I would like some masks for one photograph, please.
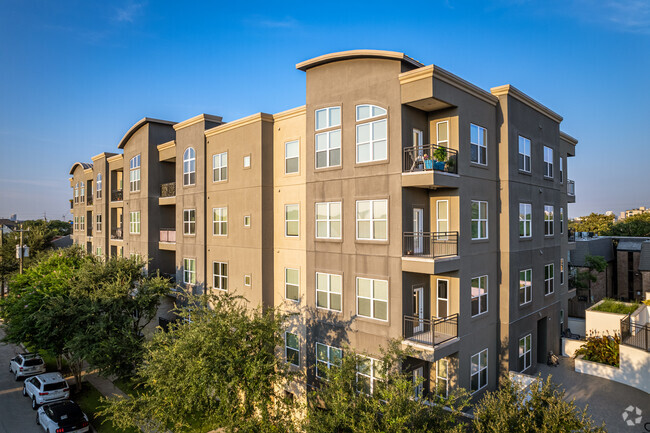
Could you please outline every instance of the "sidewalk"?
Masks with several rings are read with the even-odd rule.
[[[108,397],[119,396],[128,397],[128,395],[115,386],[111,381],[105,378],[101,377],[96,373],[94,373],[87,375],[83,376],[87,381],[97,389],[103,396]]]

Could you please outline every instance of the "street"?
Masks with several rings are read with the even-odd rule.
[[[35,424],[36,413],[31,408],[30,402],[22,394],[22,389],[23,383],[22,379],[17,382],[14,379],[13,374],[9,373],[9,360],[22,351],[20,347],[13,345],[0,343],[0,433],[42,433],[43,431],[40,427]],[[4,332],[0,329],[0,338],[4,337]]]

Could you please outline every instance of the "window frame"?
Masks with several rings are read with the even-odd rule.
[[[316,109],[315,112],[314,122],[315,131],[319,131],[327,129],[341,126],[342,115],[342,111],[341,106],[332,106]],[[318,128],[318,113],[325,111],[326,115],[326,126]],[[337,124],[332,124],[332,119],[331,112],[337,109],[339,113],[338,118],[339,120]]]
[[[532,203],[519,203],[519,238],[532,238]],[[523,234],[521,233],[523,228]]]
[[[530,333],[519,339],[518,346],[518,361],[520,366],[524,366],[520,370],[521,373],[528,369],[532,366],[532,334]],[[526,350],[526,342],[528,346]],[[521,346],[523,341],[523,347]]]
[[[227,262],[221,262],[213,261],[213,288],[219,290],[228,292],[228,268],[229,266]]]
[[[226,150],[225,152],[217,153],[213,154],[213,183],[224,182],[228,180],[228,153]],[[224,172],[226,176],[221,176]]]
[[[140,234],[141,226],[141,215],[140,211],[130,211],[129,216],[129,233],[132,234]],[[133,217],[137,216],[137,221],[136,218]],[[137,229],[137,231],[134,230]]]
[[[315,304],[317,309],[319,309],[341,313],[343,308],[343,276],[339,274],[326,273],[317,271],[315,274],[315,287],[316,295]],[[324,289],[319,286],[319,275],[323,275],[327,277],[327,287]],[[325,294],[327,301],[327,306],[319,306],[319,292]],[[339,292],[334,292],[332,289],[333,285],[332,283],[333,277],[338,277],[339,285]],[[340,309],[334,309],[332,306],[332,296],[339,296],[339,301]]]
[[[488,240],[489,227],[488,223],[489,219],[488,211],[489,211],[488,205],[488,201],[478,200],[471,200],[471,239],[474,240]],[[475,219],[473,216],[473,209],[475,202],[478,206],[478,217]],[[481,222],[485,222],[485,231],[484,236],[481,236]],[[481,218],[481,208],[483,204],[485,207],[485,218]],[[477,228],[476,232],[478,237],[474,237],[474,231],[473,229],[475,223]]]
[[[554,263],[549,263],[544,266],[544,291],[545,297],[554,293]],[[549,274],[549,268],[550,270],[550,277]]]
[[[342,239],[342,201],[333,201],[331,202],[319,202],[315,203],[315,235],[316,239],[335,239],[339,240]],[[325,219],[319,219],[319,214],[318,210],[320,204],[326,206],[326,212]],[[332,205],[339,205],[339,218],[335,219],[331,217],[332,213]],[[326,236],[319,236],[319,223],[325,222],[326,232]],[[332,236],[332,225],[338,222],[339,228],[339,236]]]
[[[489,354],[487,347],[479,352],[471,356],[470,361],[470,389],[471,395],[479,391],[488,386],[489,361],[488,354]],[[473,389],[473,377],[478,375],[477,382],[478,387],[475,389]],[[481,359],[482,355],[485,359],[485,366],[483,369],[481,366]],[[483,386],[481,386],[481,378],[485,378],[485,382]],[[474,366],[475,365],[477,366],[476,373],[473,372]],[[476,364],[474,360],[475,356],[477,359]]]
[[[563,184],[564,182],[564,165],[563,161],[564,159],[560,154],[559,159],[559,170],[560,184]]]
[[[284,209],[284,231],[285,237],[290,238],[300,238],[300,203],[291,203],[289,204],[285,204]],[[297,219],[289,219],[288,217],[289,207],[296,207],[298,215]],[[297,234],[289,234],[289,223],[297,223]]]
[[[213,236],[228,236],[228,206],[224,207],[216,207],[212,209],[212,216]],[[218,219],[215,219],[218,213]]]
[[[518,291],[519,295],[519,305],[521,306],[526,305],[532,302],[532,268],[528,268],[519,271],[519,287]],[[523,303],[522,300],[522,293],[523,295]],[[524,274],[522,280],[522,273]]]
[[[445,382],[444,392],[444,398],[447,398],[449,394],[449,357],[445,357],[439,359],[435,361],[435,378],[434,391],[436,395],[440,395],[439,390],[440,389],[439,384],[440,379]],[[439,365],[443,360],[445,364],[445,370],[446,376],[439,376],[440,369]]]
[[[361,371],[359,362],[357,362],[355,375],[357,392],[363,392],[367,395],[373,395],[377,382],[382,382],[383,380],[380,376],[382,367],[381,364],[381,360],[364,355],[359,355],[358,358],[364,360],[363,363],[368,362],[368,368],[367,372]],[[359,383],[367,380],[368,386],[368,392],[359,389]],[[361,376],[363,379],[359,380]]]
[[[532,162],[531,151],[531,140],[523,136],[519,135],[518,138],[518,168],[520,172],[531,173]],[[520,166],[520,162],[523,163],[523,167]],[[523,154],[522,151],[522,143],[523,145]],[[528,169],[525,169],[527,165]],[[526,162],[528,163],[526,166]]]
[[[479,125],[470,122],[470,163],[482,166],[488,166],[488,142],[487,129]],[[473,126],[477,128],[479,138],[477,143],[472,142],[472,130]],[[472,145],[477,147],[477,159],[475,162],[472,158]],[[481,161],[481,148],[485,148],[485,161]],[[480,143],[481,139],[482,135],[483,140],[483,144]]]
[[[196,209],[183,209],[183,236],[196,236]]]
[[[315,170],[324,169],[342,166],[342,131],[340,128],[326,131],[315,134],[314,150],[315,164]],[[330,158],[330,152],[338,149],[339,153],[339,163],[335,165],[331,163]],[[318,136],[326,136],[325,150],[318,150],[317,147]],[[331,134],[336,132],[339,134],[338,147],[333,147],[331,144]],[[322,166],[318,167],[318,154],[324,152],[325,152],[326,158],[326,164]]]
[[[565,263],[564,258],[560,258],[560,284],[561,286],[564,285],[565,281],[565,276],[564,267]]]
[[[332,362],[333,359],[332,352],[337,351],[339,352],[339,360],[342,360],[343,356],[343,350],[340,348],[332,346],[318,342],[316,342],[315,347],[316,351],[316,355],[315,376],[322,380],[327,380],[326,377],[319,374],[319,363],[324,364],[328,372],[332,367],[336,367],[340,366],[340,362],[338,363]],[[319,359],[319,346],[324,346],[327,354],[327,359]]]
[[[471,317],[477,317],[489,313],[489,294],[488,275],[479,275],[481,276],[472,277],[470,281],[470,309]],[[475,297],[472,292],[474,288],[474,280],[478,280],[479,284],[476,286],[479,290],[477,295]],[[477,307],[477,313],[474,315],[473,306],[476,299]],[[486,287],[482,287],[480,283],[484,279],[484,286]],[[484,310],[481,310],[482,300],[484,304]],[[480,289],[483,289],[484,293],[480,293]]]
[[[565,208],[561,207],[559,209],[559,220],[560,230],[560,234],[564,234],[564,209]]]
[[[183,186],[192,186],[196,185],[196,152],[193,147],[190,146],[184,151],[183,156]]]
[[[300,343],[298,334],[292,333],[288,331],[285,331],[285,359],[287,363],[296,367],[300,367]],[[293,347],[289,346],[288,335],[294,336],[296,340],[297,347]],[[298,364],[294,364],[290,359],[289,354],[289,350],[290,350],[296,353],[297,360]]]
[[[367,199],[365,200],[357,200],[355,205],[356,229],[356,241],[374,241],[387,242],[389,237],[389,206],[388,199]],[[377,202],[385,202],[386,216],[385,220],[381,218],[374,219],[375,205]],[[359,207],[360,203],[364,203],[369,201],[370,205],[370,219],[359,219]],[[375,224],[383,221],[385,222],[386,230],[385,228],[386,238],[377,238],[375,235]],[[369,222],[369,238],[363,238],[359,237],[359,230],[360,222]]]
[[[95,228],[97,232],[102,232],[102,214],[100,213],[98,214],[96,214],[95,223]]]
[[[284,174],[300,174],[300,140],[291,140],[284,143]],[[292,145],[297,144],[297,154],[294,156],[288,156],[288,145]],[[297,165],[295,171],[288,171],[288,164],[289,160],[293,160],[297,160]]]
[[[389,145],[388,140],[388,110],[382,107],[372,104],[358,104],[355,108],[355,155],[356,164],[363,164],[384,161],[388,161],[388,149]],[[384,140],[384,151],[385,157],[379,159],[375,155],[375,144]],[[384,138],[375,139],[375,124],[384,122]],[[368,160],[360,160],[359,148],[364,145],[369,145]],[[367,126],[369,128],[367,141],[360,142],[359,128]],[[363,118],[359,114],[359,109],[366,106],[369,110],[369,116]],[[380,114],[374,114],[375,109],[379,110]]]
[[[550,237],[554,236],[554,205],[544,205],[544,237]]]
[[[390,315],[389,307],[390,295],[390,288],[389,281],[379,279],[364,277],[356,277],[355,281],[356,283],[356,315],[363,318],[388,322]],[[368,280],[370,283],[370,297],[360,296],[359,291],[359,284],[360,280]],[[376,282],[386,283],[386,299],[381,299],[377,297],[376,298],[375,289]],[[386,318],[384,319],[376,316],[375,311],[375,302],[385,302],[386,306]],[[367,316],[360,313],[359,302],[360,299],[365,299],[369,300],[370,310],[370,315]]]
[[[187,285],[196,285],[196,258],[183,258],[183,283]],[[190,269],[190,263],[193,269]]]
[[[300,301],[300,268],[294,268],[284,267],[284,282],[285,288],[284,295],[285,299],[290,300],[296,302]],[[288,271],[295,271],[297,274],[297,280],[296,284],[288,282]],[[296,298],[288,297],[289,287],[295,287],[296,293]]]
[[[554,154],[553,148],[547,146],[543,146],[544,162],[544,178],[551,179],[553,178],[553,168],[554,160],[553,162]],[[550,160],[546,158],[550,156]]]
[[[138,154],[130,159],[129,181],[129,192],[140,192],[141,182],[141,156],[142,155]]]
[[[442,147],[449,148],[450,137],[449,134],[449,123],[448,119],[443,121],[437,121],[436,124],[436,145]],[[445,125],[445,129],[447,138],[446,140],[441,140],[440,137],[440,132],[439,127],[444,124]]]
[[[102,198],[103,178],[102,173],[98,173],[96,180],[96,189],[95,193],[96,197],[98,200]]]

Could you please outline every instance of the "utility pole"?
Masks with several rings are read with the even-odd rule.
[[[23,243],[23,232],[28,231],[29,231],[29,229],[25,230],[23,230],[23,225],[21,222],[19,233],[20,233],[19,244],[17,251],[19,251],[18,255],[19,261],[19,274],[23,274],[23,258],[25,254],[25,251]]]

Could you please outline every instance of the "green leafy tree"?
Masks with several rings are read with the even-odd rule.
[[[650,236],[650,214],[646,213],[628,217],[621,221],[613,225],[607,234],[614,236],[627,236],[646,237]]]
[[[585,409],[581,411],[573,401],[566,401],[564,392],[549,379],[544,380],[540,379],[528,388],[524,389],[509,379],[502,379],[500,388],[496,391],[487,393],[477,404],[474,411],[473,429],[477,433],[497,433],[508,432],[531,433],[599,432],[606,433],[604,426],[600,427],[595,426]]]
[[[171,325],[168,332],[156,332],[151,341],[147,342],[144,361],[138,370],[136,380],[140,383],[137,394],[132,398],[116,398],[107,400],[103,413],[117,428],[140,427],[146,431],[201,432],[222,428],[226,431],[249,432],[293,432],[289,403],[285,398],[281,388],[292,376],[283,358],[276,355],[276,348],[283,345],[284,324],[286,317],[272,310],[248,309],[243,299],[228,294],[195,296],[186,293],[187,306],[177,310],[183,320]]]
[[[607,267],[607,263],[603,256],[587,255],[585,258],[585,263],[588,268],[577,272],[573,284],[577,289],[590,289],[592,283],[597,281],[597,274],[604,272]]]
[[[308,433],[355,432],[379,433],[418,432],[459,432],[464,431],[459,421],[460,410],[467,405],[467,394],[461,390],[448,399],[434,397],[430,400],[422,396],[414,398],[418,384],[413,383],[412,376],[404,372],[401,367],[406,353],[399,349],[398,343],[392,342],[376,365],[375,375],[379,378],[371,384],[368,379],[358,375],[359,371],[370,375],[367,357],[346,351],[338,367],[334,367],[329,370],[326,381],[322,381],[319,388],[311,393],[309,399],[310,403],[304,425],[304,431]],[[442,406],[446,406],[452,410],[445,410]]]
[[[614,221],[615,217],[614,215],[608,215],[592,213],[590,215],[582,217],[579,221],[574,219],[569,222],[569,228],[578,232],[593,232],[599,235],[607,235],[610,231]]]

